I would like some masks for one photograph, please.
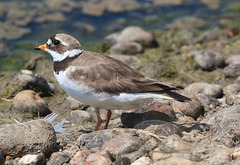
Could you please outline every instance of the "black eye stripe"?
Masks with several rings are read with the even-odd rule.
[[[59,45],[60,43],[60,41],[58,40],[54,40],[53,43],[55,45]]]

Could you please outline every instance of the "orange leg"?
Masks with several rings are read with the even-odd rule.
[[[97,131],[101,125],[102,121],[101,117],[100,116],[99,109],[98,108],[94,108],[95,111],[97,116],[97,124],[94,131]]]
[[[111,110],[108,110],[107,113],[107,118],[104,129],[107,129],[109,122],[110,119],[112,114]]]

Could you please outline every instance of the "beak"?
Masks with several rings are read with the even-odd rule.
[[[47,48],[46,44],[42,44],[44,45],[41,45],[37,47],[34,48],[34,50],[43,50],[47,49]]]

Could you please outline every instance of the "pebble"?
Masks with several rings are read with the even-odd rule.
[[[73,157],[70,161],[69,164],[71,165],[75,165],[84,164],[84,163],[86,159],[90,154],[87,150],[80,150],[82,151],[78,151]]]
[[[24,156],[19,160],[18,164],[21,165],[45,165],[46,163],[45,157],[43,153],[39,153],[41,154],[34,154],[36,155],[30,154],[28,154]]]
[[[46,103],[44,99],[41,98],[38,94],[33,91],[29,90],[25,90],[20,92],[14,97],[13,102],[13,110],[20,112],[26,118],[30,118],[42,116],[46,116],[46,115],[51,113],[50,109],[48,108],[48,104]]]
[[[236,77],[240,76],[240,64],[231,64],[227,66],[226,66],[223,71],[224,74],[228,77]]]
[[[192,52],[191,56],[192,56],[197,64],[202,70],[211,71],[217,69],[215,68],[220,68],[224,67],[225,63],[225,61],[224,57],[217,52],[205,50],[203,51],[196,51]]]
[[[132,163],[131,165],[150,165],[151,163],[151,161],[149,157],[142,156],[144,157],[141,157]]]
[[[86,158],[85,165],[108,165],[112,164],[112,162],[109,157],[104,156],[98,153],[95,153],[91,154]]]
[[[0,147],[5,155],[22,156],[26,155],[30,152],[36,152],[40,151],[46,154],[53,151],[57,145],[56,142],[57,141],[55,133],[53,128],[51,124],[47,121],[43,119],[39,119],[41,120],[33,120],[28,122],[15,124],[3,125],[0,126]]]

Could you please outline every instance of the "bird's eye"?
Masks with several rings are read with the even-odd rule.
[[[59,45],[60,43],[60,41],[59,40],[55,40],[54,43],[54,45]]]

